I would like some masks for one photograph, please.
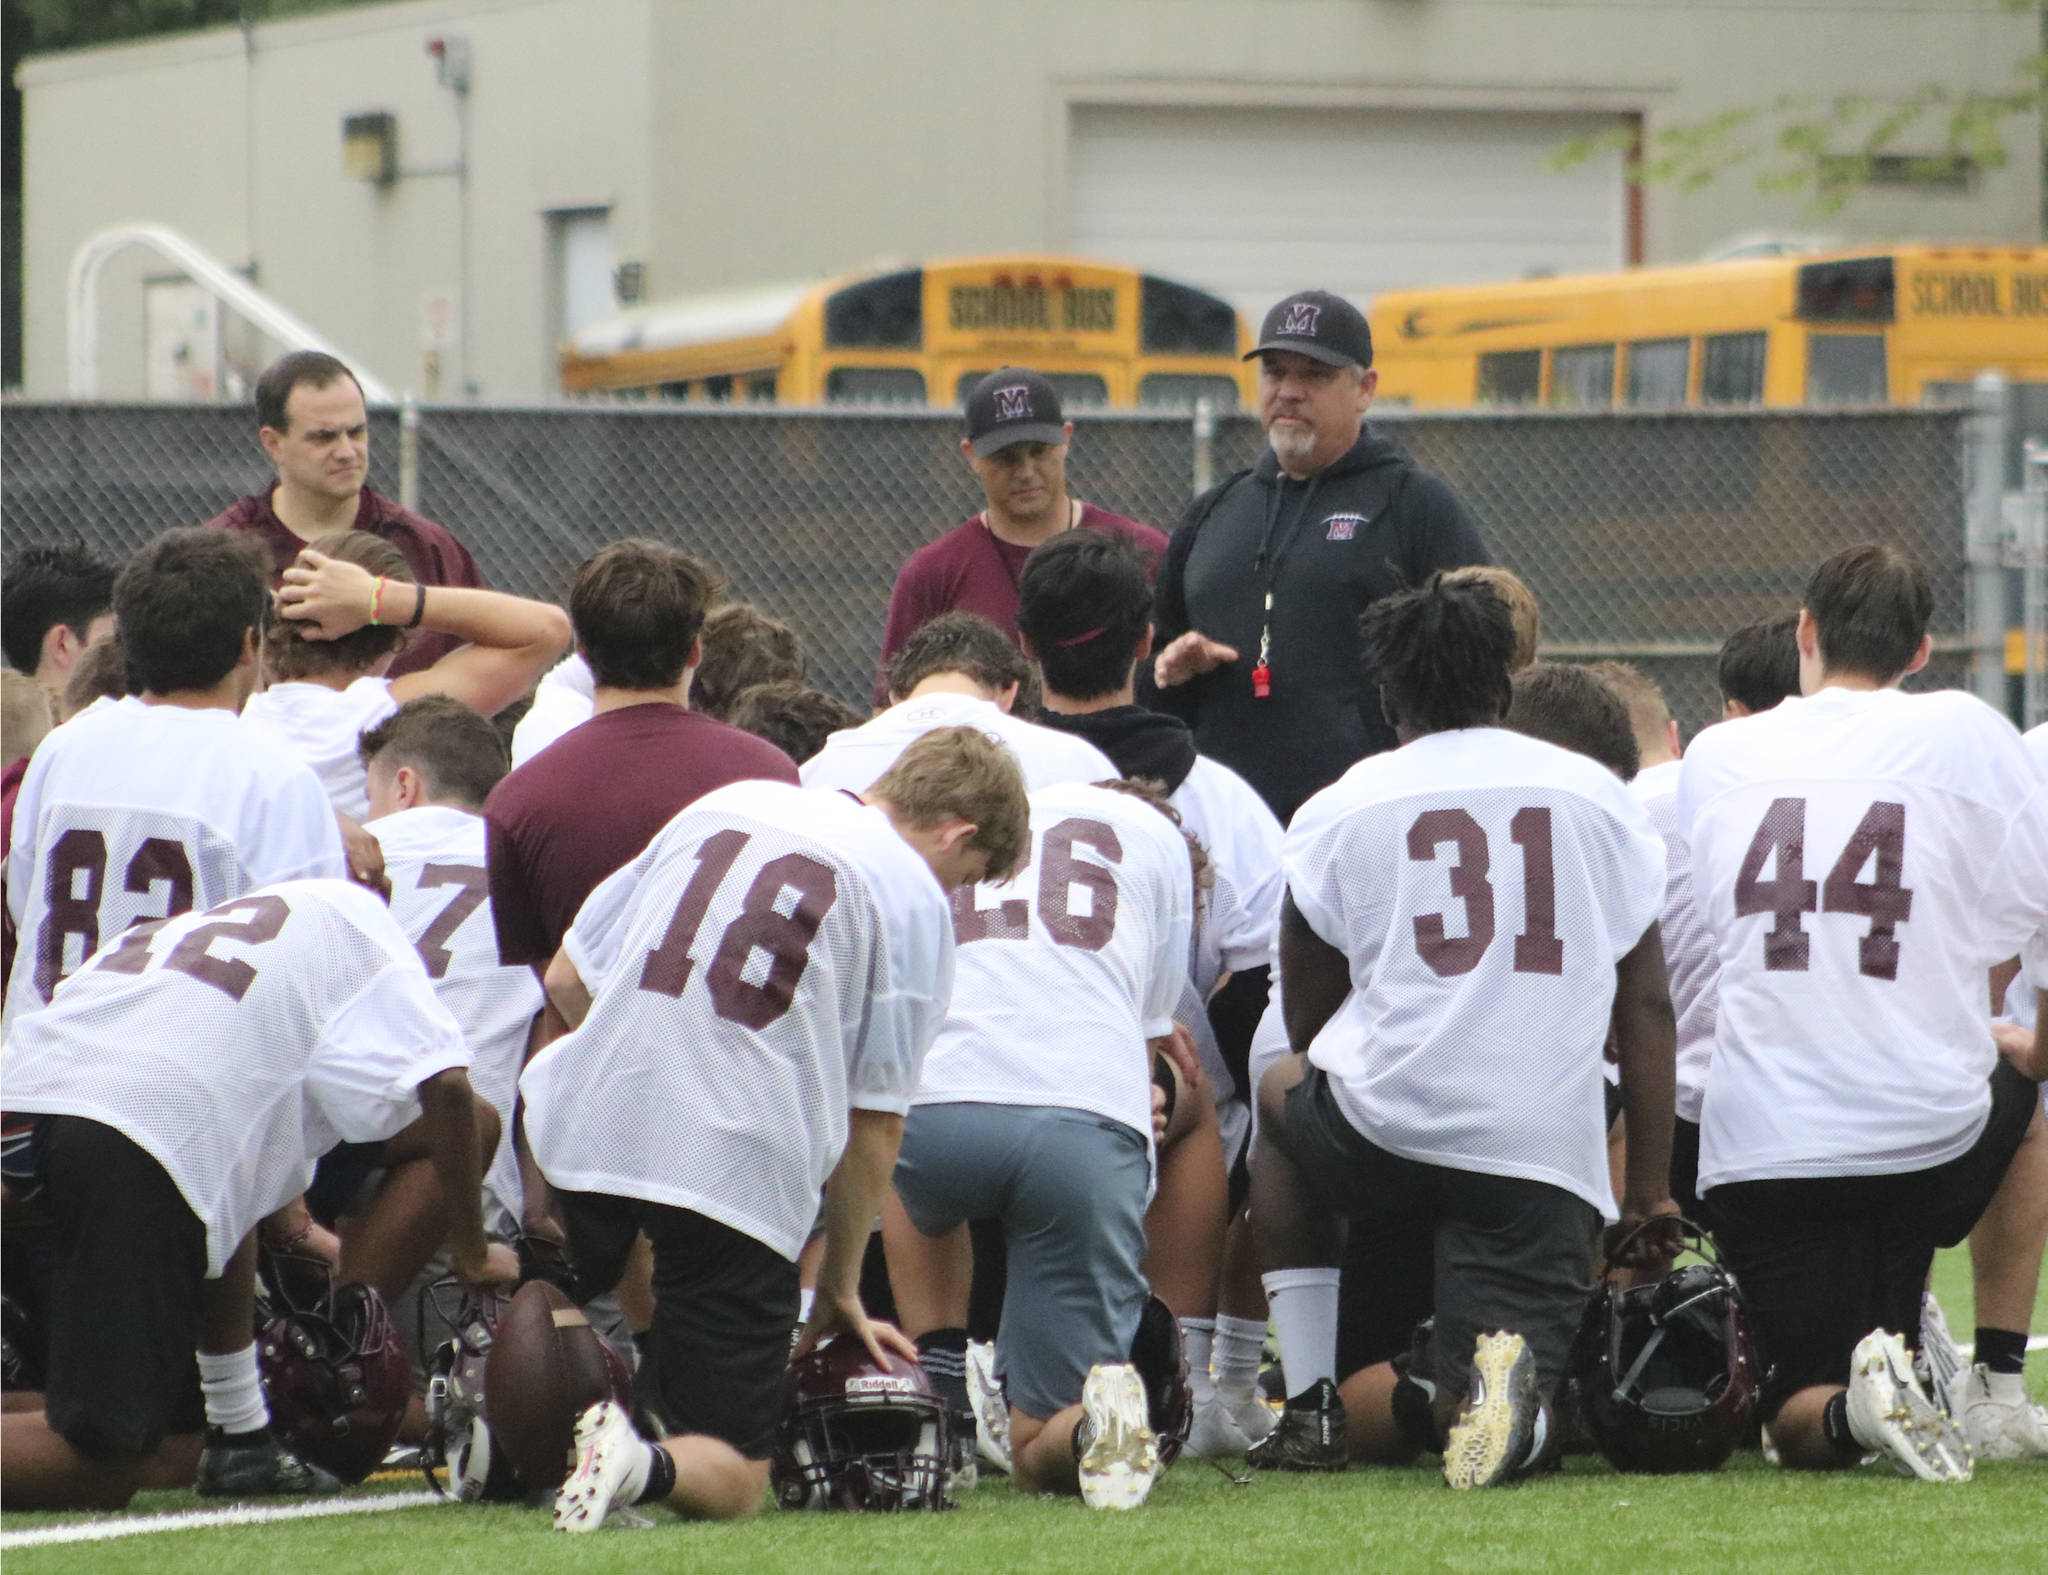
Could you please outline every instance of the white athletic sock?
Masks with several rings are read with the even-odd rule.
[[[1192,1394],[1197,1406],[1207,1403],[1215,1392],[1211,1375],[1211,1360],[1216,1324],[1214,1318],[1188,1317],[1179,1320]]]
[[[1340,1274],[1335,1266],[1274,1271],[1261,1276],[1270,1306],[1290,1396],[1301,1394],[1322,1379],[1335,1380]]]
[[[253,1342],[242,1350],[224,1355],[197,1352],[207,1423],[229,1434],[242,1434],[266,1428],[270,1420],[261,1384],[256,1349]]]
[[[1214,1323],[1215,1337],[1212,1349],[1212,1367],[1217,1394],[1231,1406],[1251,1400],[1256,1384],[1266,1330],[1265,1322],[1219,1314]]]

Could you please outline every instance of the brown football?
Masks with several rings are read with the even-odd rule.
[[[484,1369],[485,1406],[494,1443],[509,1455],[529,1496],[552,1495],[574,1466],[574,1425],[584,1409],[608,1397],[631,1406],[630,1375],[620,1354],[558,1287],[538,1279],[521,1287],[499,1321]]]

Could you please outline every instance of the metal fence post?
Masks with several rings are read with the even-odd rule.
[[[1967,632],[1971,649],[1972,687],[1977,695],[2003,713],[2006,707],[2004,660],[2006,606],[2003,555],[2003,501],[2007,414],[2006,381],[1995,372],[1986,372],[1975,378],[1967,441],[1968,454],[1965,554],[1968,570]]]
[[[402,507],[415,512],[419,511],[420,447],[421,412],[418,402],[410,393],[402,401],[400,417],[399,475],[399,501]]]
[[[1197,398],[1194,407],[1192,421],[1192,443],[1193,455],[1191,496],[1199,496],[1213,486],[1215,422],[1215,408],[1209,399]]]

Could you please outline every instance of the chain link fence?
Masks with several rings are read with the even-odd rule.
[[[1631,659],[1662,684],[1688,735],[1719,714],[1713,653],[1734,627],[1794,606],[1812,566],[1843,545],[1876,538],[1916,553],[1933,571],[1937,656],[1927,683],[1967,682],[1964,413],[1914,410],[1867,413],[1393,416],[1380,426],[1464,498],[1497,560],[1525,577],[1541,602],[1548,655]],[[808,646],[813,683],[865,709],[890,587],[902,560],[983,501],[959,451],[959,419],[950,413],[609,408],[432,408],[419,414],[415,505],[466,541],[495,587],[560,600],[577,563],[604,542],[632,534],[668,539],[718,565],[732,591],[795,628]],[[269,477],[248,412],[230,407],[8,404],[0,513],[9,547],[34,537],[74,534],[117,554],[170,526],[203,520]],[[1185,416],[1105,415],[1078,422],[1068,472],[1073,494],[1169,530],[1186,506],[1199,462],[1220,479],[1257,458],[1261,434],[1248,416],[1220,417],[1206,436]],[[401,496],[399,417],[373,415],[371,486]]]

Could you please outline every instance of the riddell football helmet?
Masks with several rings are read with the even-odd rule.
[[[518,1501],[523,1495],[521,1482],[508,1454],[494,1448],[486,1414],[484,1381],[486,1360],[508,1298],[495,1291],[465,1288],[451,1276],[433,1282],[420,1302],[420,1349],[432,1349],[426,1404],[428,1431],[421,1454],[421,1464],[436,1491],[442,1491],[436,1468],[447,1466],[449,1492],[460,1501]],[[429,1309],[448,1333],[437,1346],[429,1340]]]
[[[382,1463],[400,1427],[411,1391],[411,1372],[398,1329],[380,1295],[366,1284],[328,1282],[317,1298],[304,1298],[304,1269],[271,1277],[268,1318],[257,1339],[260,1368],[275,1434],[296,1454],[348,1483],[359,1482]]]
[[[1571,1382],[1587,1431],[1605,1458],[1620,1471],[1660,1474],[1716,1470],[1751,1430],[1762,1375],[1738,1288],[1713,1257],[1702,1231],[1687,1223],[1688,1242],[1708,1260],[1688,1263],[1649,1283],[1623,1288],[1603,1279],[1587,1309],[1573,1353]]]
[[[777,1502],[783,1509],[892,1510],[937,1510],[952,1507],[944,1493],[949,1441],[948,1412],[920,1366],[897,1358],[886,1367],[877,1365],[859,1338],[841,1334],[790,1365],[786,1375],[770,1471]]]

